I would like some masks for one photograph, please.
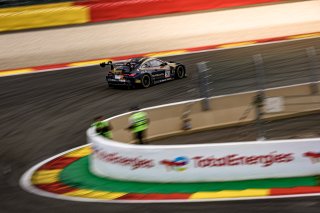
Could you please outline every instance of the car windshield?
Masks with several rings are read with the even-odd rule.
[[[122,64],[121,65],[117,64],[114,66],[114,70],[120,70],[126,73],[132,72],[133,70],[137,70],[136,69],[139,65],[140,64],[135,64],[131,63],[127,65],[126,63],[126,65]]]

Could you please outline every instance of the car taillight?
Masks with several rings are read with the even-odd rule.
[[[124,74],[124,76],[134,77],[136,74],[137,73],[134,73],[130,74]]]

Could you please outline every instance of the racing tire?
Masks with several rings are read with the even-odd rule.
[[[141,84],[142,88],[146,88],[150,87],[152,82],[151,81],[151,77],[148,75],[143,75],[141,79]]]
[[[185,67],[183,66],[177,66],[175,70],[175,78],[177,79],[181,79],[185,77]]]

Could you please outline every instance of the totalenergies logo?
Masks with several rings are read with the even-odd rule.
[[[303,154],[304,157],[308,157],[314,165],[315,162],[316,163],[320,163],[320,153],[312,152],[307,152]]]
[[[164,165],[168,171],[176,171],[181,172],[186,170],[187,168],[188,162],[189,164],[189,159],[187,157],[179,156],[181,157],[177,157],[173,160],[164,160],[160,161],[160,164]]]

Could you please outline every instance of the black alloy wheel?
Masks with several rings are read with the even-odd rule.
[[[177,68],[176,66],[175,75],[176,79],[181,79],[185,77],[185,68],[182,66],[178,66]]]
[[[144,75],[141,80],[141,84],[143,88],[147,88],[151,86],[151,79],[149,75]]]

